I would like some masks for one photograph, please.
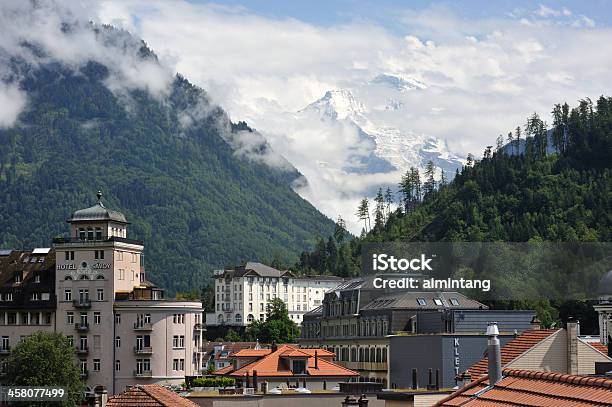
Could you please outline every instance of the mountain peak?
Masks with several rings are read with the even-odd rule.
[[[423,89],[427,88],[427,85],[420,81],[416,79],[393,74],[384,73],[376,76],[370,82],[373,84],[379,84],[391,87],[401,92],[404,91],[416,89]]]
[[[364,104],[355,98],[351,91],[346,89],[337,89],[335,90],[329,90],[319,99],[305,107],[305,108],[299,112],[310,111],[315,111],[325,117],[337,120],[347,119],[345,118],[353,119],[366,111],[366,108]]]

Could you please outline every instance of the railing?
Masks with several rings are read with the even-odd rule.
[[[356,370],[384,371],[388,370],[387,369],[387,362],[358,362],[340,361],[336,361],[336,363],[346,368]]]
[[[134,347],[134,353],[138,355],[152,354],[153,353],[152,348],[153,347],[135,346]]]
[[[80,355],[87,355],[89,352],[89,350],[87,346],[83,347],[76,347],[76,353]]]
[[[89,324],[87,323],[75,323],[75,329],[80,332],[88,332],[89,330]]]
[[[91,308],[91,300],[87,299],[83,299],[85,300],[73,300],[73,307],[79,309],[87,309]]]
[[[143,245],[143,241],[140,240],[130,239],[116,236],[112,236],[107,238],[99,240],[93,240],[81,239],[77,237],[57,237],[53,239],[53,243],[58,244],[76,243],[81,244],[96,245],[96,244],[112,242],[119,242],[126,243],[130,244]]]
[[[153,327],[151,323],[143,323],[135,322],[134,325],[134,330],[139,331],[150,331],[154,328]]]
[[[134,377],[152,377],[152,371],[150,370],[135,370],[133,371]]]

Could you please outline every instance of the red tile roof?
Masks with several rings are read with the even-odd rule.
[[[271,353],[271,349],[243,349],[230,355],[230,356],[235,357],[261,357],[267,355]]]
[[[334,354],[322,349],[303,349],[289,345],[279,345],[276,351],[272,352],[269,350],[268,354],[262,356],[258,359],[236,370],[231,366],[215,371],[215,375],[227,375],[235,377],[243,377],[247,375],[252,376],[254,371],[257,371],[257,375],[261,377],[269,377],[273,376],[277,377],[294,376],[293,372],[290,369],[287,358],[296,357],[302,357],[307,358],[307,366],[306,371],[309,376],[358,376],[357,372],[345,368],[332,362],[330,359]],[[315,350],[317,354],[317,366],[315,369]],[[242,351],[234,356],[240,357]]]
[[[188,399],[182,397],[176,393],[159,385],[139,385],[131,387],[123,392],[115,395],[109,398],[106,407],[194,407],[199,406]]]
[[[521,355],[535,346],[545,339],[561,330],[559,329],[547,329],[541,330],[529,330],[524,332],[519,336],[509,342],[501,348],[501,357],[502,367],[513,361]],[[487,373],[488,369],[488,358],[486,356],[467,370],[471,375],[474,380]]]
[[[609,354],[608,353],[608,350],[607,345],[605,345],[600,342],[584,342],[586,343],[597,350],[605,355]]]
[[[500,407],[512,406],[547,407],[573,407],[612,406],[612,379],[561,374],[552,372],[544,372],[525,370],[504,369],[502,379],[492,387],[489,386],[488,376],[484,376],[438,402],[435,406]]]

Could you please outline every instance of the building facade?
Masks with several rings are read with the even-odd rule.
[[[106,208],[98,192],[98,202],[92,207],[74,212],[69,219],[70,236],[53,239],[53,249],[38,249],[30,253],[10,251],[7,264],[1,263],[2,289],[5,298],[9,291],[13,291],[11,304],[2,302],[5,317],[2,331],[9,347],[36,330],[56,331],[66,335],[73,344],[83,378],[90,390],[99,385],[105,386],[111,394],[124,390],[128,385],[157,383],[180,384],[189,376],[199,375],[202,364],[200,349],[202,341],[202,306],[200,302],[175,301],[165,299],[163,290],[147,281],[142,260],[143,242],[127,238],[128,222],[123,214]],[[15,264],[9,260],[16,257],[25,266],[16,271]],[[26,293],[35,300],[24,303],[22,293]],[[46,284],[35,283],[37,279]],[[46,255],[37,254],[46,250]]]
[[[283,271],[255,262],[248,262],[243,266],[239,266],[235,268],[215,271],[215,312],[208,313],[206,323],[210,326],[224,325],[228,326],[243,327],[256,320],[263,321],[267,318],[267,309],[270,302],[276,298],[281,298],[287,306],[290,318],[299,325],[302,321],[305,313],[321,305],[326,292],[335,287],[343,280],[339,277],[329,276],[314,276],[296,277],[289,271]]]

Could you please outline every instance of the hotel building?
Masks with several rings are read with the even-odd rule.
[[[127,238],[128,222],[123,214],[106,208],[98,192],[98,202],[94,206],[74,212],[68,220],[70,231],[69,237],[55,238],[52,249],[36,249],[32,252],[0,251],[0,319],[3,354],[7,354],[19,340],[37,330],[61,332],[72,341],[82,376],[90,390],[103,384],[111,394],[122,391],[130,384],[180,384],[189,376],[199,375],[201,366],[200,346],[202,342],[202,306],[200,302],[165,300],[164,291],[147,281],[142,260],[143,242]]]
[[[321,305],[326,292],[336,287],[343,281],[341,277],[329,276],[309,276],[297,277],[289,271],[283,271],[255,262],[248,262],[243,266],[239,266],[235,268],[215,271],[215,312],[207,313],[206,326],[227,326],[244,327],[256,320],[263,321],[267,318],[267,309],[269,302],[275,298],[281,298],[287,306],[290,318],[299,325],[303,322],[303,315]]]

